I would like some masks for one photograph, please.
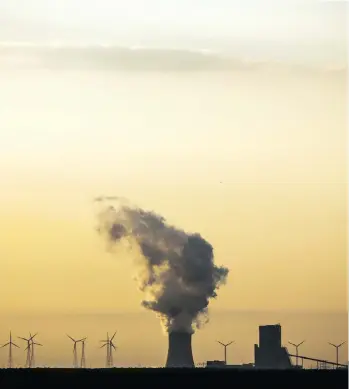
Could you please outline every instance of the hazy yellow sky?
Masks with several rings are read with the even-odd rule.
[[[215,303],[216,308],[346,310],[346,215],[345,100],[343,75],[336,73],[299,75],[261,71],[201,74],[142,74],[55,74],[10,74],[1,93],[3,133],[1,147],[1,172],[3,179],[1,195],[2,213],[0,250],[4,268],[3,293],[12,297],[2,301],[2,310],[73,310],[92,311],[136,308],[139,297],[129,277],[117,277],[126,264],[111,260],[94,233],[94,195],[119,194],[146,208],[155,210],[183,229],[199,232],[213,244],[217,261],[231,267],[230,280]],[[109,295],[119,295],[125,287],[130,301],[105,299],[106,287]],[[105,273],[114,274],[113,283],[104,282]],[[81,270],[78,282],[69,269]],[[74,292],[77,281],[84,299]]]

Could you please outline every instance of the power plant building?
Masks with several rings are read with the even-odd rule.
[[[195,368],[192,352],[192,346],[191,342],[192,338],[192,334],[184,332],[176,332],[174,331],[169,333],[169,342],[167,359],[166,366],[168,368]]]
[[[278,323],[277,325],[268,325],[259,327],[259,345],[255,345],[255,367],[263,369],[288,369],[292,367],[292,363],[290,357],[286,348],[282,347],[281,338],[281,327]]]

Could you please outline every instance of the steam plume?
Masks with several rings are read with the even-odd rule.
[[[213,247],[198,234],[190,234],[167,224],[165,219],[161,216],[130,205],[121,200],[117,206],[107,204],[100,198],[104,205],[98,216],[98,232],[107,239],[108,243],[114,245],[128,243],[131,248],[138,245],[142,261],[137,263],[137,274],[140,290],[146,294],[142,304],[145,308],[155,311],[160,317],[163,324],[168,332],[179,331],[192,332],[208,319],[208,309],[209,299],[217,296],[216,291],[226,280],[229,270],[224,267],[219,267],[214,264]]]

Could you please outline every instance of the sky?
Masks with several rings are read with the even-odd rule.
[[[180,47],[230,51],[237,55],[245,57],[264,57],[268,59],[308,62],[315,61],[323,63],[334,62],[342,63],[346,61],[345,47],[346,35],[346,3],[339,1],[295,0],[217,0],[181,0],[177,1],[143,0],[116,1],[110,0],[59,0],[0,0],[1,22],[0,27],[0,40],[9,41],[19,41],[107,43],[136,46]]]
[[[41,331],[46,343],[59,346],[59,333],[82,328],[97,340],[96,328],[112,332],[114,317],[105,323],[103,314],[115,315],[115,327],[120,327],[132,351],[120,358],[120,364],[161,363],[166,344],[157,319],[139,307],[141,296],[132,278],[134,270],[126,255],[113,259],[95,232],[97,210],[92,198],[101,195],[122,195],[140,206],[161,213],[172,224],[191,232],[198,232],[213,245],[216,261],[230,268],[228,283],[219,290],[218,297],[212,304],[211,324],[199,331],[198,361],[216,354],[215,337],[243,339],[236,362],[249,361],[258,325],[281,321],[287,337],[310,338],[306,354],[334,359],[326,341],[339,342],[347,339],[347,256],[346,75],[345,22],[339,11],[343,4],[271,3],[222,2],[220,9],[213,10],[213,1],[178,2],[177,14],[173,13],[175,3],[137,2],[106,2],[69,2],[69,7],[80,6],[80,14],[52,8],[59,2],[0,0],[0,41],[14,44],[27,39],[37,44],[54,41],[96,43],[111,42],[116,45],[142,45],[167,48],[193,46],[228,53],[235,59],[223,68],[221,55],[213,55],[214,69],[201,69],[204,57],[198,56],[194,66],[186,69],[186,54],[170,56],[164,50],[156,57],[136,56],[132,50],[125,54],[125,63],[135,67],[132,71],[113,62],[117,52],[88,52],[91,59],[74,62],[77,58],[62,52],[63,67],[59,67],[46,52],[26,51],[0,52],[0,117],[0,175],[2,179],[0,197],[0,262],[2,275],[0,309],[6,323],[0,332],[2,340],[12,327],[15,332]],[[139,352],[131,334],[138,331],[139,320],[132,317],[138,314],[159,348],[151,353]],[[142,43],[139,39],[146,27],[138,21],[141,8],[146,12],[146,20],[152,27]],[[68,363],[70,356],[64,354],[55,360],[53,348],[45,356],[56,363]],[[171,71],[161,69],[166,60],[172,63]],[[58,330],[51,335],[42,323]],[[227,23],[231,14],[237,23]],[[254,311],[253,319],[245,316]]]

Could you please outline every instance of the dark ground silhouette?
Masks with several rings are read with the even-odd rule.
[[[179,389],[190,387],[201,388],[217,388],[221,386],[225,388],[276,388],[280,389],[291,388],[310,388],[315,387],[332,388],[348,388],[348,370],[286,370],[282,371],[260,370],[218,369],[220,368],[204,369],[147,369],[141,368],[79,369],[34,368],[36,369],[0,369],[0,387],[5,389],[12,388],[49,388],[58,387],[63,388],[92,387],[99,388],[108,387],[129,388],[134,387],[151,388],[158,387],[164,389],[175,386]]]

